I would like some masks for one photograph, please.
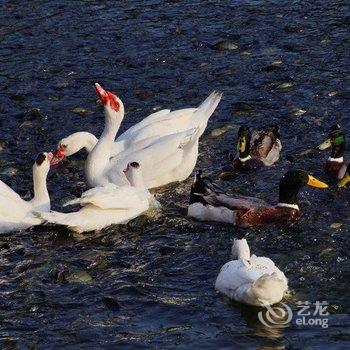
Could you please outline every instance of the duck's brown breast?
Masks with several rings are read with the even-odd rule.
[[[252,226],[264,226],[269,224],[290,222],[298,218],[299,214],[299,210],[291,208],[285,207],[271,206],[262,207],[252,208],[240,210],[237,213],[237,225],[245,227]]]
[[[338,176],[338,174],[344,163],[345,162],[337,162],[327,161],[325,165],[325,169],[324,169],[326,174],[333,177],[337,178]]]

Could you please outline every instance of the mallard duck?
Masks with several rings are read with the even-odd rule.
[[[238,302],[256,306],[263,306],[272,305],[281,301],[288,288],[288,282],[283,272],[276,267],[273,261],[266,257],[258,257],[254,255],[250,255],[250,249],[246,239],[235,239],[232,248],[231,256],[233,260],[226,263],[221,269],[217,277],[215,284],[215,289],[229,298]]]
[[[188,211],[188,216],[203,221],[216,221],[230,223],[244,227],[255,226],[262,226],[274,223],[286,223],[296,219],[299,215],[300,211],[298,206],[297,197],[298,192],[303,186],[307,185],[320,188],[327,188],[328,185],[302,170],[290,170],[281,178],[279,188],[279,201],[277,205],[273,206],[258,198],[237,195],[231,196],[219,192],[207,185],[207,182],[202,179],[201,174],[197,172],[194,182],[191,189],[190,200]]]
[[[337,124],[332,126],[329,131],[327,138],[318,146],[318,149],[324,150],[331,147],[331,155],[327,160],[325,166],[325,173],[330,176],[338,180],[342,179],[345,173],[346,169],[346,165],[344,162],[344,153],[346,145],[346,138],[344,133],[341,129],[340,125]]]
[[[247,126],[241,126],[238,131],[238,136],[237,149],[238,155],[235,159],[229,154],[229,158],[232,162],[235,169],[242,170],[250,170],[262,166],[270,166],[277,162],[282,148],[280,138],[279,125],[274,125],[268,127],[263,130],[255,132],[252,134],[250,130]]]
[[[349,163],[345,170],[345,173],[341,179],[338,183],[338,186],[341,187],[345,187],[350,181],[350,165]]]

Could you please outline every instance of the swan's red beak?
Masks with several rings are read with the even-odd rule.
[[[101,84],[95,83],[94,86],[95,90],[101,101],[104,105],[108,103],[109,97],[107,91],[104,90],[100,85]]]
[[[53,155],[53,156],[50,163],[52,165],[56,165],[62,161],[65,157],[65,155],[63,147],[60,144],[57,149]]]
[[[104,90],[98,83],[95,83],[94,86],[95,90],[101,101],[103,105],[108,105],[114,110],[117,112],[119,112],[120,106],[120,104],[116,95],[115,96],[112,92]]]

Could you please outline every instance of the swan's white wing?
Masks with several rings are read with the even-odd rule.
[[[243,285],[249,284],[253,283],[255,279],[247,272],[246,265],[242,260],[232,260],[234,261],[227,262],[221,269],[219,274],[216,279],[215,288],[222,293],[228,295],[232,294],[235,290]]]
[[[145,191],[129,186],[125,186],[119,187],[111,185],[108,185],[104,187],[96,187],[87,191],[82,194],[81,198],[66,203],[66,205],[75,204],[79,204],[85,206],[91,204],[102,209],[128,209],[141,206],[147,201],[147,197]]]
[[[4,198],[6,198],[18,201],[23,199],[18,195],[18,194],[7,185],[3,182],[0,179],[0,195]]]
[[[190,125],[189,123],[188,128],[199,127],[200,129],[199,138],[203,133],[207,125],[209,119],[214,112],[218,105],[223,94],[217,91],[213,91],[201,104],[194,112],[190,120]]]
[[[191,108],[187,109],[171,112],[164,118],[137,128],[137,130],[128,130],[128,134],[127,136],[129,140],[128,142],[136,142],[153,136],[157,136],[159,137],[176,133],[188,130],[192,128],[190,121],[192,117],[193,113],[196,109]]]
[[[130,139],[132,135],[139,131],[139,130],[152,123],[162,120],[162,118],[170,113],[170,109],[165,109],[151,114],[138,123],[134,125],[127,130],[117,138],[117,141],[121,141],[123,140]]]
[[[257,257],[254,255],[252,255],[250,261],[251,264],[253,269],[259,271],[259,274],[269,274],[276,273],[279,278],[287,280],[284,274],[275,264],[272,260],[266,257]]]
[[[120,151],[121,147],[120,146],[121,143],[124,143],[124,141],[114,143],[111,150],[111,158],[115,158],[117,159],[122,158],[126,156],[139,150],[141,150],[153,144],[159,140],[159,136],[157,135],[158,136],[154,136],[146,138],[136,142],[132,142],[131,144],[128,143],[127,147],[122,151]]]
[[[168,115],[171,111],[170,109],[165,109],[158,111],[151,114],[147,117],[145,118],[139,123],[136,125],[140,125],[144,126],[150,123],[151,123],[162,120],[164,117]]]
[[[116,157],[111,159],[109,166],[105,174],[111,182],[116,183],[115,177],[122,173],[129,162],[135,161],[140,163],[144,180],[155,177],[159,174],[167,172],[179,165],[182,159],[182,152],[181,148],[184,142],[188,141],[196,131],[195,129],[188,131],[169,135],[158,138],[156,138],[154,142],[150,142],[145,148],[132,152],[126,151],[122,152]]]
[[[4,182],[0,181],[0,218],[22,218],[30,210],[31,206],[28,202],[24,201],[20,196],[7,185]]]

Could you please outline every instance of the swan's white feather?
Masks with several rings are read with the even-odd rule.
[[[128,186],[117,187],[117,186],[111,184],[103,187],[96,187],[89,190],[83,193],[81,197],[72,201],[67,202],[64,206],[75,204],[80,204],[81,206],[92,205],[102,209],[129,209],[134,208],[140,205],[140,202],[147,203],[147,198],[144,194],[145,191],[134,187]]]
[[[280,301],[288,288],[287,280],[283,272],[278,269],[272,260],[266,257],[257,257],[253,254],[249,260],[240,259],[231,261],[225,264],[221,269],[215,283],[215,287],[219,292],[236,301],[252,305],[261,306],[274,304]]]

